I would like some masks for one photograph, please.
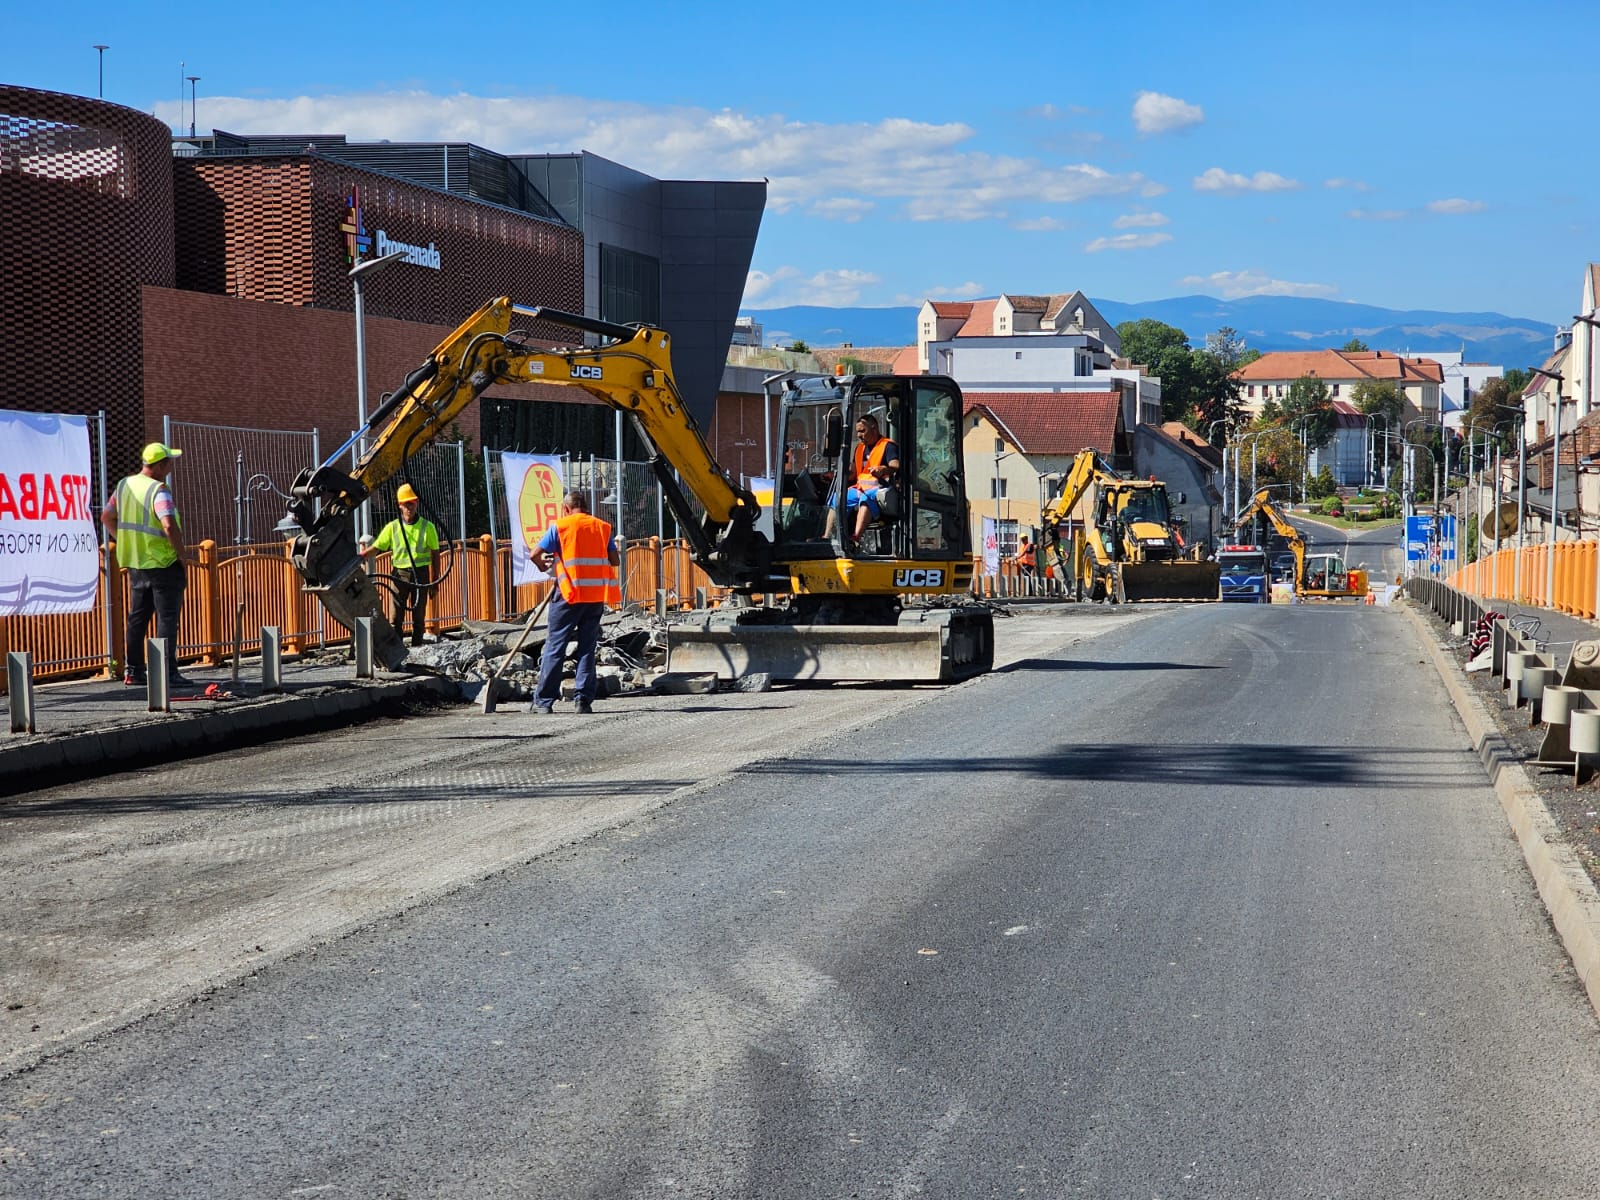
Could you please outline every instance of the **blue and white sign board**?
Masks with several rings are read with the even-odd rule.
[[[1429,574],[1453,573],[1455,560],[1455,516],[1451,514],[1417,514],[1406,517],[1406,559],[1408,564],[1428,564]]]

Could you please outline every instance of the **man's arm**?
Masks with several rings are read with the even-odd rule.
[[[900,465],[898,448],[895,443],[889,442],[884,455],[882,465],[873,472],[880,482],[888,482],[898,472]]]
[[[180,561],[185,557],[185,546],[181,529],[173,515],[166,515],[159,518],[164,533]]]
[[[117,519],[116,496],[114,492],[107,502],[101,513],[101,521],[106,533],[107,542],[114,541],[117,535]]]

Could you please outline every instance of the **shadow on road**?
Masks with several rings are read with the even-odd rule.
[[[785,760],[753,764],[743,769],[744,774],[802,777],[881,776],[905,781],[907,777],[1003,774],[1052,781],[1084,781],[1238,789],[1270,787],[1289,789],[1307,788],[1392,789],[1482,786],[1482,772],[1476,763],[1454,749],[1426,750],[1410,747],[1374,747],[1286,745],[1139,745],[1103,743],[1060,747],[1029,757],[1015,755],[937,760]]]
[[[1161,672],[1178,670],[1187,671],[1223,669],[1221,664],[1201,664],[1179,663],[1167,661],[1113,662],[1085,660],[1029,658],[1016,661],[996,670],[995,674],[1023,671],[1078,671],[1101,672],[1124,671],[1132,672],[1141,671]]]

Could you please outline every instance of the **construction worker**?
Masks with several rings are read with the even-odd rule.
[[[872,414],[865,414],[858,419],[855,428],[857,442],[854,453],[854,472],[857,484],[847,490],[846,503],[856,509],[852,546],[859,543],[869,522],[880,518],[887,497],[892,491],[892,481],[900,465],[898,447],[882,435],[877,417]]]
[[[439,532],[433,522],[420,516],[420,498],[412,486],[406,482],[398,488],[396,495],[401,517],[390,521],[373,541],[360,550],[361,557],[369,557],[383,550],[390,551],[394,586],[393,624],[397,633],[404,637],[405,615],[409,606],[413,616],[411,646],[423,645],[428,597],[433,579],[433,560],[440,547]]]
[[[550,600],[540,674],[529,712],[549,715],[560,694],[561,675],[568,641],[576,641],[575,702],[578,714],[591,714],[596,691],[596,653],[602,616],[608,605],[621,603],[617,567],[620,561],[610,524],[589,514],[587,498],[576,490],[564,496],[561,517],[547,528],[530,557],[538,568],[555,576],[558,588]]]
[[[1036,548],[1027,535],[1020,535],[1017,549],[1012,561],[1020,568],[1024,575],[1031,575],[1035,572],[1036,562]]]
[[[153,616],[158,637],[168,640],[168,686],[195,686],[176,669],[177,634],[186,586],[185,547],[178,513],[168,479],[180,450],[154,442],[143,447],[141,471],[120,481],[101,514],[108,538],[115,542],[117,562],[129,575],[129,608],[127,612],[124,685],[146,686],[146,640]]]

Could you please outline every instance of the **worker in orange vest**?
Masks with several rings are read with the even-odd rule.
[[[577,713],[590,714],[596,691],[596,652],[602,617],[608,605],[620,604],[618,573],[619,555],[612,537],[612,525],[589,514],[587,497],[573,490],[564,496],[561,517],[548,527],[530,557],[536,566],[556,577],[557,589],[550,601],[540,674],[529,712],[550,715],[559,696],[563,662],[569,641],[576,641],[575,698]]]
[[[1031,575],[1035,573],[1036,561],[1036,548],[1027,535],[1020,535],[1017,549],[1013,559],[1024,575]]]

